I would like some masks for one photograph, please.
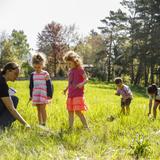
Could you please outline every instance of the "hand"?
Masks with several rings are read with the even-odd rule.
[[[45,79],[46,81],[50,79],[49,75],[46,75]]]
[[[63,94],[66,95],[67,89],[65,89],[64,91],[63,89]]]
[[[84,86],[83,82],[78,84],[77,84],[76,88],[82,88]]]
[[[25,124],[25,128],[28,129],[32,128],[31,127],[29,124]]]
[[[52,97],[47,97],[49,103],[53,102],[52,101]]]
[[[120,96],[120,94],[116,92],[115,95]]]

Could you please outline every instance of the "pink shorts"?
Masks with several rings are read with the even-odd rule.
[[[68,111],[86,111],[87,109],[87,107],[85,103],[84,97],[75,97],[71,98],[68,98],[67,101],[67,107]]]

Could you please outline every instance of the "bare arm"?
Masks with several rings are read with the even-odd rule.
[[[27,127],[31,127],[30,126],[23,118],[14,107],[14,105],[10,97],[3,97],[1,98],[5,106],[15,119],[17,119],[19,122]]]
[[[84,71],[83,77],[84,81],[78,84],[77,87],[80,88],[84,86],[88,81],[88,78],[85,72]]]
[[[118,87],[115,93],[115,95],[120,96],[120,94],[118,90]]]
[[[82,83],[83,83],[83,85],[87,83],[88,82],[88,78],[86,73],[84,72],[83,76],[84,80]]]
[[[66,95],[67,89],[68,91],[68,87],[67,85],[66,89],[63,90],[64,95]]]

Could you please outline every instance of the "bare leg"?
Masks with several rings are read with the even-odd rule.
[[[150,116],[152,107],[152,100],[150,100],[149,103],[149,109],[148,116]]]
[[[154,101],[153,112],[153,116],[155,120],[156,118],[156,114],[157,114],[156,110],[159,104],[159,102]]]
[[[88,127],[85,116],[84,115],[81,111],[77,111],[75,112],[76,114],[80,119],[82,123],[85,128],[89,128]]]
[[[41,114],[42,118],[42,123],[40,124],[45,125],[46,123],[47,116],[46,109],[46,104],[42,104],[44,105],[40,105]]]
[[[72,129],[73,128],[74,118],[74,112],[72,111],[68,111],[69,119],[69,128]]]
[[[128,106],[126,106],[126,114],[129,115],[130,113],[130,107]]]
[[[43,123],[42,122],[42,120],[41,109],[39,105],[37,105],[37,109],[38,117],[39,124]]]
[[[125,107],[123,107],[125,106],[121,107],[121,114],[122,112],[125,116]]]

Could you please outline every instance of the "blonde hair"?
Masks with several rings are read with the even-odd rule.
[[[64,58],[63,56],[64,61],[71,61],[75,63],[76,67],[82,67],[83,64],[82,63],[81,57],[75,52],[73,51],[68,51],[64,56]]]
[[[44,67],[46,63],[46,58],[44,54],[40,52],[36,52],[38,53],[34,53],[32,57],[32,65],[37,64],[42,64]]]

